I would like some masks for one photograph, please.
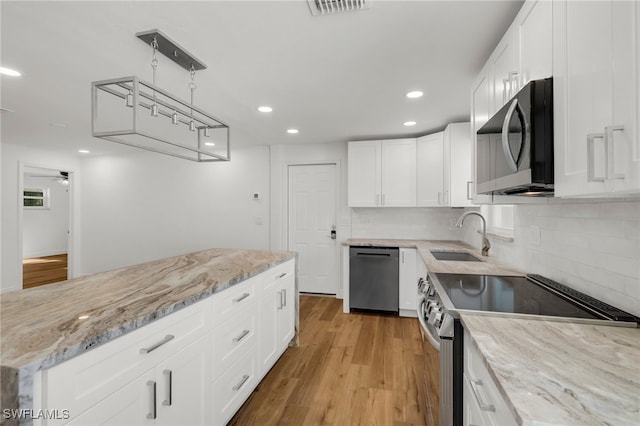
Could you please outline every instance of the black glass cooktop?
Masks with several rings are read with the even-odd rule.
[[[456,310],[490,311],[495,312],[539,315],[594,319],[602,319],[603,317],[591,312],[587,309],[524,277],[448,274],[439,274],[436,277]]]

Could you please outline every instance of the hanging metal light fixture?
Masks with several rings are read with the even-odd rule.
[[[158,30],[151,30],[135,34],[152,47],[152,84],[133,76],[92,82],[92,133],[94,137],[176,157],[199,162],[226,161],[230,160],[229,145],[229,127],[222,121],[194,105],[194,93],[197,87],[195,83],[195,71],[207,68],[204,64]],[[158,66],[156,52],[160,52],[190,72],[191,81],[188,85],[190,92],[190,102],[185,101],[156,86],[156,73]]]

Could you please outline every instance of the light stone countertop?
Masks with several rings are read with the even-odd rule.
[[[461,320],[480,350],[485,364],[504,398],[520,425],[526,426],[555,425],[612,425],[619,426],[640,424],[640,329],[599,325],[472,315],[462,313]]]
[[[477,275],[524,276],[527,274],[515,269],[499,263],[489,254],[489,256],[482,256],[481,251],[474,248],[470,245],[460,241],[434,240],[385,239],[349,239],[342,242],[342,246],[385,247],[416,248],[420,256],[426,265],[429,272],[438,273],[472,274]],[[482,262],[466,261],[444,261],[435,259],[431,253],[431,250],[451,251],[471,253]]]
[[[2,382],[1,408],[31,408],[32,376],[36,371],[53,366],[223,290],[295,257],[295,252],[228,249],[211,249],[87,276],[39,287],[0,294],[0,371]]]

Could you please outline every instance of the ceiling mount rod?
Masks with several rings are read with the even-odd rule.
[[[136,36],[148,45],[152,43],[154,39],[157,41],[157,50],[182,67],[189,71],[193,68],[195,71],[208,68],[205,64],[183,48],[181,46],[159,30],[156,29],[145,31],[136,33]]]

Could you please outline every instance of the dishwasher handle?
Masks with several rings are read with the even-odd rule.
[[[358,252],[357,251],[356,256],[372,256],[377,257],[389,257],[392,255],[389,253],[368,253]]]

